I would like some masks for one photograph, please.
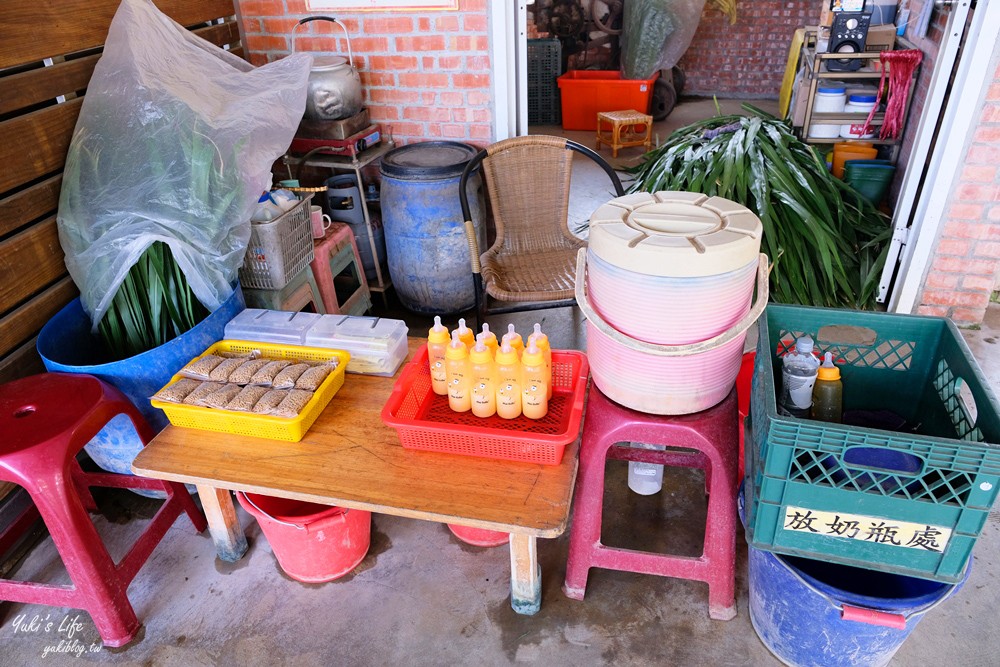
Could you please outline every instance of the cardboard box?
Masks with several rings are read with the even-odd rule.
[[[895,44],[896,34],[896,27],[890,24],[871,26],[868,31],[865,49],[866,52],[877,52],[893,50]]]

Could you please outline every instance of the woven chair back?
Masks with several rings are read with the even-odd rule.
[[[510,254],[544,251],[548,249],[565,248],[565,239],[574,239],[567,226],[570,186],[573,152],[567,148],[564,139],[544,136],[527,136],[501,142],[490,147],[488,156],[483,160],[482,171],[491,206],[497,241],[502,247],[501,254]]]

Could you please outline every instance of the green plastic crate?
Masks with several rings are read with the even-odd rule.
[[[1000,407],[957,328],[948,319],[792,306],[769,305],[760,323],[747,443],[747,538],[753,546],[766,550],[952,583],[959,582],[1000,486]],[[906,420],[915,431],[900,432],[821,422],[778,415],[776,394],[781,382],[781,358],[801,335],[812,335],[820,352],[831,351],[842,374],[845,410],[890,410]]]

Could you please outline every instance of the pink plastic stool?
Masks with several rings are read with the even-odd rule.
[[[589,569],[593,567],[701,581],[709,584],[709,616],[719,621],[735,618],[735,533],[737,518],[737,470],[738,416],[736,391],[732,391],[720,404],[696,414],[679,416],[660,416],[641,413],[615,404],[592,385],[589,395],[575,496],[566,577],[563,590],[568,597],[579,600],[584,598]],[[606,458],[704,469],[706,490],[709,495],[704,550],[700,557],[666,555],[605,546],[600,542]],[[666,450],[648,450],[615,445],[631,442],[667,446]],[[696,451],[682,452],[672,448],[683,448]]]
[[[311,265],[327,314],[364,315],[371,307],[370,291],[355,237],[349,226],[343,223],[332,223],[323,238],[314,239],[314,258]],[[351,278],[357,285],[349,296],[339,299],[336,290],[335,278],[346,269],[350,270]]]
[[[141,626],[126,595],[128,586],[177,517],[185,512],[200,533],[207,523],[182,484],[127,475],[83,472],[75,456],[114,415],[127,414],[144,444],[155,435],[131,402],[116,389],[92,376],[55,373],[33,376],[0,385],[0,480],[22,485],[40,512],[74,586],[47,586],[32,582],[0,580],[0,599],[31,604],[43,604],[84,609],[90,614],[105,645],[113,647],[123,646],[133,639]],[[94,486],[165,491],[167,499],[125,557],[117,564],[111,559],[86,511],[97,509],[88,487]]]

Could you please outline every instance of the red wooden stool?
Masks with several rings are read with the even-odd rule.
[[[693,415],[663,416],[644,414],[615,404],[592,385],[589,395],[575,496],[566,577],[563,590],[568,597],[579,600],[584,598],[589,569],[593,567],[702,581],[709,584],[709,616],[718,620],[731,620],[736,614],[734,593],[738,425],[736,390],[717,406]],[[602,510],[606,458],[704,469],[706,490],[709,495],[704,550],[700,558],[658,554],[601,545]],[[667,446],[666,450],[641,449],[615,445],[631,442]],[[683,452],[671,448],[683,448],[697,451]]]
[[[92,376],[55,373],[37,375],[0,385],[0,480],[22,485],[37,506],[74,585],[70,586],[46,586],[32,582],[0,580],[0,600],[81,608],[90,614],[105,645],[115,647],[125,645],[135,637],[140,625],[126,594],[128,586],[177,517],[185,512],[200,533],[207,523],[182,484],[113,473],[84,473],[75,456],[111,418],[122,413],[128,415],[144,444],[155,435],[131,402],[116,389]],[[167,499],[125,557],[117,564],[111,559],[86,511],[97,509],[88,487],[94,486],[165,491]]]

